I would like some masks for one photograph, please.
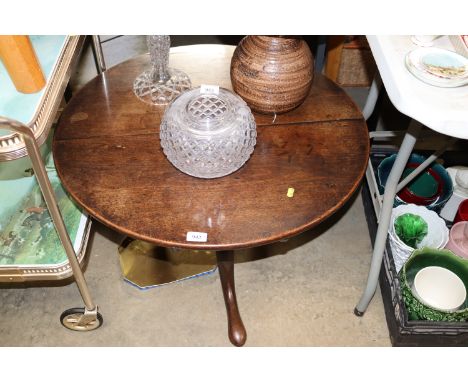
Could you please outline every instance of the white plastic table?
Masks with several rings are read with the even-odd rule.
[[[379,71],[383,83],[391,101],[400,112],[416,120],[431,129],[445,135],[457,138],[468,139],[468,85],[456,88],[440,88],[425,83],[416,78],[405,68],[405,54],[419,47],[411,41],[411,36],[401,36],[367,36],[368,41]],[[411,178],[407,178],[399,184],[400,179],[420,131],[421,124],[410,124],[401,145],[393,167],[387,180],[375,243],[366,287],[360,300],[355,309],[355,314],[359,316],[363,315],[375,293],[387,236],[393,204],[396,193],[436,158],[437,154],[430,156],[418,171],[414,171]],[[453,46],[448,36],[441,36],[435,40],[433,46],[455,51]]]

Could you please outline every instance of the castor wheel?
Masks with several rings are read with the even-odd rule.
[[[88,311],[85,315],[85,308],[72,308],[63,312],[60,317],[60,321],[62,325],[68,329],[76,331],[90,331],[99,328],[103,323],[103,319],[101,314],[96,311],[95,317],[93,313]]]

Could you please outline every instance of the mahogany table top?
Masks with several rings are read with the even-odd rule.
[[[64,186],[80,206],[101,222],[126,235],[163,246],[199,249],[224,250],[252,247],[270,243],[295,235],[320,223],[344,205],[359,185],[365,171],[369,154],[369,142],[366,124],[359,109],[340,87],[321,75],[316,74],[310,94],[304,103],[293,111],[275,116],[254,114],[257,125],[257,143],[251,157],[242,168],[228,176],[211,180],[194,178],[179,171],[167,160],[160,146],[159,127],[164,108],[144,104],[132,92],[133,81],[149,64],[148,54],[133,58],[114,67],[90,81],[72,99],[63,112],[54,136],[53,151],[57,170]],[[216,84],[230,89],[229,66],[234,47],[221,45],[194,45],[171,49],[170,66],[184,71],[190,76],[193,85]],[[208,237],[205,243],[187,241],[187,232],[206,232]],[[295,188],[293,197],[287,197],[288,188]]]

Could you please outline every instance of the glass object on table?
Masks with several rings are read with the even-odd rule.
[[[237,170],[244,165],[252,153],[256,142],[256,126],[254,118],[249,107],[239,96],[228,90],[214,86],[208,86],[209,90],[204,90],[204,86],[185,92],[169,105],[165,112],[160,128],[161,145],[165,154],[170,162],[179,170],[194,177],[205,178],[215,178],[227,175]]]
[[[169,61],[170,39],[169,35],[152,35],[147,37],[147,43],[152,67],[142,73],[135,79],[133,87],[135,93],[139,99],[147,103],[155,105],[164,105],[170,102],[183,92],[191,88],[191,82],[187,74],[180,70],[168,67]]]
[[[434,40],[435,40],[441,36],[439,35],[412,35],[411,38],[412,42],[417,45],[423,47],[429,47],[434,45]]]
[[[441,87],[458,87],[468,84],[468,59],[461,55],[449,50],[432,47],[421,47],[408,52],[405,58],[405,64],[407,68],[415,77],[424,82],[431,85]]]

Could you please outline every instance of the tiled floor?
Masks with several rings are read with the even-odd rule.
[[[371,247],[361,198],[358,193],[348,205],[318,228],[300,235],[284,243],[279,243],[254,251],[239,251],[236,260],[236,287],[240,310],[248,333],[247,346],[390,346],[381,297],[378,290],[365,316],[358,319],[352,312],[366,281],[371,253]],[[26,287],[18,285],[2,286],[0,290],[0,345],[11,346],[229,346],[225,310],[218,273],[142,292],[122,280],[117,249],[122,236],[95,222],[94,227],[95,234],[89,244],[89,263],[85,274],[93,297],[99,305],[104,318],[104,326],[93,332],[81,333],[64,330],[58,319],[64,309],[83,305],[75,285]],[[109,40],[102,44],[108,67],[135,55],[146,52],[145,39],[140,36],[126,36]],[[77,72],[72,79],[72,86],[75,91],[96,74],[91,54],[88,50],[83,56]],[[173,41],[179,45],[201,41],[191,37],[176,36]],[[218,42],[217,38],[207,37],[203,40],[211,43]],[[354,95],[358,103],[363,104],[362,90],[360,96]]]

